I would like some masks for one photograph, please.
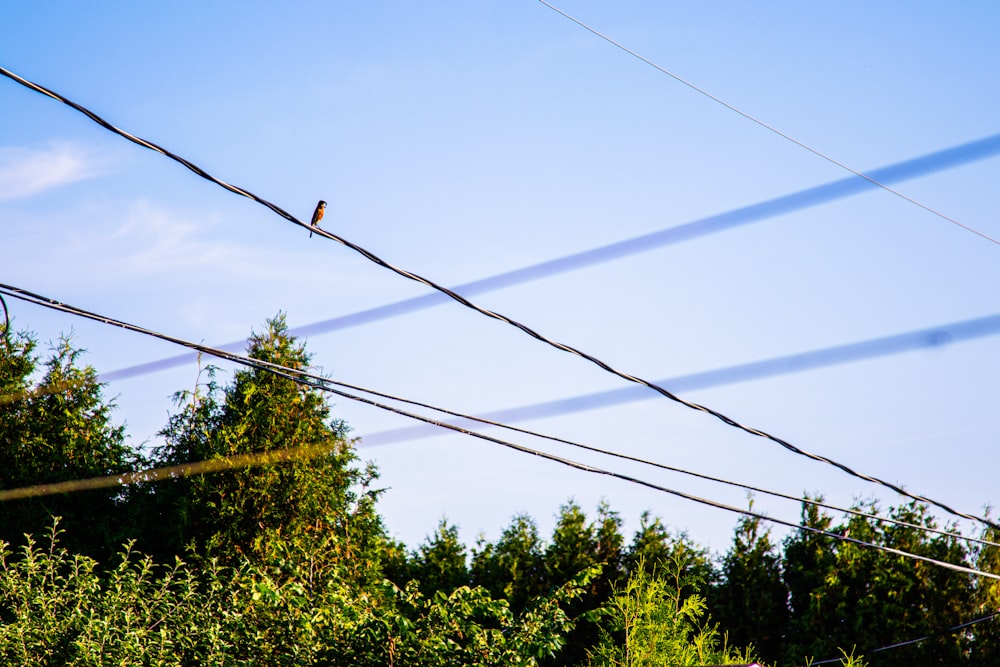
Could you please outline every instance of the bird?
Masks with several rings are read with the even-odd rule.
[[[312,228],[318,228],[319,222],[323,219],[325,210],[327,203],[320,199],[312,216],[310,224]],[[309,237],[311,238],[313,231],[311,228]]]

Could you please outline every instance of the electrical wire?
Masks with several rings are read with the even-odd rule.
[[[979,623],[991,620],[1000,615],[1000,610],[989,615],[941,630],[926,636],[872,649],[859,654],[855,657],[861,657],[872,654],[922,642],[928,639],[955,633],[963,629]],[[819,665],[840,662],[843,658],[832,658],[823,660],[811,662],[810,665]]]
[[[25,79],[0,66],[0,73],[29,88],[63,103],[84,114],[106,129],[135,143],[176,161],[200,176],[232,192],[249,198],[265,206],[294,224],[310,230],[312,234],[340,243],[376,264],[410,280],[417,282],[446,295],[455,301],[483,315],[515,327],[531,337],[552,347],[577,356],[622,379],[648,387],[666,398],[692,409],[706,413],[732,427],[773,442],[794,453],[833,466],[854,477],[889,488],[897,493],[935,506],[955,516],[981,522],[998,529],[1000,525],[984,518],[961,512],[933,499],[908,492],[898,485],[860,472],[827,457],[806,451],[779,437],[759,429],[745,425],[713,409],[678,396],[657,384],[617,369],[600,359],[572,346],[550,339],[524,324],[499,313],[482,307],[450,289],[419,275],[393,265],[368,250],[322,228],[314,227],[296,218],[276,205],[248,191],[224,182],[185,159],[153,143],[137,137],[114,126],[91,111],[46,88]]]
[[[865,512],[851,508],[845,508],[804,497],[793,496],[688,470],[643,458],[558,437],[532,430],[514,426],[481,416],[470,415],[422,402],[335,380],[305,371],[296,371],[297,375],[314,380],[431,410],[467,421],[494,427],[571,446],[576,448],[689,476],[770,496],[831,510],[880,522],[914,529],[972,543],[1000,548],[1000,544],[984,539],[966,536],[956,532],[944,530]],[[280,369],[286,368],[266,361],[260,362]],[[437,424],[424,424],[436,429]],[[455,422],[447,422],[458,427]]]
[[[7,336],[9,332],[9,328],[10,322],[9,313],[6,302],[0,294],[0,306],[2,306],[4,313],[4,328],[2,334],[5,346],[7,346]]]
[[[692,391],[824,368],[923,349],[930,349],[1000,334],[1000,313],[984,317],[938,325],[932,327],[856,342],[657,380],[657,384],[670,387],[675,391]],[[649,399],[654,396],[640,387],[628,386],[618,388],[487,412],[480,416],[504,422],[516,422],[588,411]],[[365,446],[374,446],[422,437],[437,431],[419,426],[413,426],[367,434]]]
[[[319,382],[301,377],[301,371],[265,361],[217,350],[84,311],[26,292],[9,294],[39,305],[49,304],[57,309],[187,346],[214,356],[268,372],[295,382],[456,431],[587,472],[605,475],[716,508],[780,525],[931,564],[968,575],[1000,580],[999,575],[880,545],[809,526],[797,524],[692,495],[629,476],[585,464],[417,415],[334,389],[325,384],[329,379]],[[231,456],[108,476],[0,490],[0,502],[162,480],[310,458],[330,452],[337,443],[327,442],[321,444]],[[992,619],[1000,613],[991,614],[924,637],[870,650],[869,654],[917,643],[933,637],[952,633],[975,624]],[[520,429],[515,430],[606,453],[602,450]],[[813,663],[818,665],[838,661],[832,659]],[[622,458],[641,461],[632,457],[614,454]],[[695,474],[714,481],[726,481]],[[686,472],[672,467],[660,466],[672,470]],[[881,520],[880,516],[862,515]],[[916,528],[927,528],[904,523]],[[365,390],[383,396],[387,395]]]
[[[804,497],[793,496],[688,470],[606,449],[585,444],[510,425],[482,416],[470,415],[414,400],[335,380],[302,370],[294,370],[297,376],[424,408],[472,422],[500,428],[620,459],[634,462],[669,471],[743,489],[753,492],[806,504],[886,523],[902,526],[961,540],[1000,548],[1000,544],[948,531],[869,513],[851,508],[845,508]],[[53,386],[0,397],[0,406],[25,398],[32,398],[58,392],[77,385],[81,381],[66,381]],[[255,360],[260,365],[271,366],[278,370],[287,371],[292,369],[262,360]],[[222,350],[206,348],[198,353],[211,351],[218,355]],[[435,434],[438,430],[435,425],[423,424],[434,429]],[[40,485],[41,488],[48,488],[52,485]],[[66,492],[56,489],[53,493]],[[157,472],[150,470],[140,474]],[[6,497],[0,492],[0,500]]]
[[[158,338],[198,350],[210,355],[264,371],[300,384],[360,402],[410,418],[434,424],[445,428],[579,470],[610,477],[642,486],[701,504],[803,531],[828,537],[899,556],[924,562],[968,575],[1000,580],[1000,574],[995,574],[882,545],[872,543],[810,526],[802,525],[693,495],[631,476],[586,464],[467,429],[387,405],[334,388],[325,381],[321,382],[304,377],[300,371],[249,357],[226,352],[85,311],[23,290],[15,290],[3,285],[9,295],[26,301]],[[69,482],[62,482],[58,492],[51,489],[56,485],[43,485],[34,488],[31,496],[26,489],[10,489],[7,494],[21,494],[15,497],[34,497],[66,492]],[[101,484],[110,486],[121,485],[125,477],[121,475],[112,475],[108,477],[79,481],[90,485]]]
[[[546,434],[531,430],[513,426],[478,416],[472,416],[402,398],[379,393],[368,389],[358,388],[362,391],[427,408],[464,419],[543,439],[611,457],[629,461],[672,472],[746,490],[752,492],[865,518],[881,523],[886,523],[918,530],[972,543],[1000,548],[1000,544],[985,539],[965,536],[960,533],[935,528],[866,512],[857,509],[841,507],[806,497],[798,497],[681,468],[655,461]]]
[[[272,373],[290,380],[413,418],[436,427],[446,428],[517,448],[521,446],[485,436],[452,423],[438,421],[403,411],[333,388],[335,386],[431,410],[459,418],[553,441],[598,453],[769,495],[920,530],[972,542],[999,547],[996,543],[930,527],[826,504],[807,498],[799,498],[694,472],[548,435],[461,413],[422,402],[331,379],[302,369],[294,369],[271,362],[206,346],[104,316],[11,286],[0,283],[0,291],[7,290],[11,296],[41,306],[93,320],[190,348],[199,352]],[[54,485],[37,485],[33,491],[16,490],[9,492],[18,497],[65,492],[72,487],[73,481]],[[118,475],[94,480],[83,480],[83,488],[96,488],[93,484],[111,485],[107,482]],[[155,473],[155,469],[136,473],[136,481],[143,481],[142,474]],[[6,497],[0,492],[0,501]],[[540,455],[536,450],[530,452]]]
[[[547,0],[537,0],[542,4],[595,35],[678,82],[784,139],[841,168],[883,190],[942,219],[995,244],[1000,245],[1000,240],[991,236],[914,199],[891,187],[804,143],[781,131],[772,125],[740,109],[659,65],[546,1]]]
[[[868,191],[875,186],[852,176],[666,228],[449,287],[467,297],[484,294],[624,258],[784,215]],[[872,170],[871,175],[884,182],[898,182],[924,176],[1000,155],[1000,133]],[[445,294],[435,292],[288,329],[289,333],[298,337],[306,337],[373,323],[438,306],[450,300]],[[109,380],[122,379],[179,366],[194,361],[194,354],[182,354],[107,372],[101,376]],[[215,346],[233,351],[245,348],[246,339]]]

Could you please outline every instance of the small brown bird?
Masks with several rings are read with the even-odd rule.
[[[310,223],[312,228],[318,228],[319,222],[323,219],[327,203],[321,199],[318,203],[314,212]],[[311,229],[309,236],[311,238],[313,232]]]

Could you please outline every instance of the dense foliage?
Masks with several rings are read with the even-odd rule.
[[[977,623],[956,632],[938,632],[999,609],[999,582],[977,578],[802,530],[777,543],[756,518],[738,521],[730,550],[716,558],[648,513],[632,537],[622,535],[622,518],[603,502],[592,516],[571,499],[559,509],[552,535],[543,537],[533,517],[517,514],[496,540],[463,545],[457,527],[444,520],[412,551],[391,538],[378,513],[378,470],[358,460],[345,424],[332,417],[322,393],[260,369],[242,369],[223,387],[209,366],[196,390],[179,393],[158,447],[143,454],[130,448],[92,368],[79,366],[79,351],[62,339],[43,361],[30,334],[5,333],[0,344],[0,490],[252,455],[274,455],[253,465],[116,487],[0,502],[0,665],[704,665],[759,660],[781,666],[840,656],[854,666],[868,650],[928,635],[925,641],[863,656],[869,665],[1000,665],[1000,621]],[[915,527],[884,524],[863,516],[834,518],[804,503],[801,525],[848,534],[861,540],[995,572],[1000,571],[1000,548],[926,532],[936,522],[923,506],[911,503],[886,511]],[[278,317],[251,338],[249,354],[256,359],[299,369],[308,367],[309,356]],[[873,515],[879,508],[866,502],[861,509]]]

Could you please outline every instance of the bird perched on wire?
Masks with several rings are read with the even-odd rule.
[[[319,222],[323,219],[327,203],[320,199],[312,216],[310,226],[313,228],[318,228]],[[313,231],[311,228],[309,237],[311,238]]]

